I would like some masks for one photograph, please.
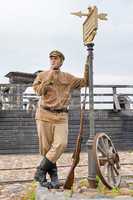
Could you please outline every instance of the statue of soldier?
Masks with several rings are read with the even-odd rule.
[[[59,158],[64,151],[65,147],[67,146],[68,138],[68,112],[67,108],[69,104],[70,96],[70,92],[74,89],[83,87],[88,84],[88,68],[85,64],[84,78],[79,78],[72,75],[68,73],[61,71],[61,67],[65,59],[64,55],[60,51],[54,50],[49,54],[50,62],[50,69],[39,73],[36,78],[33,84],[33,88],[36,93],[40,96],[40,100],[39,100],[35,118],[36,120],[38,134],[39,140],[39,147],[40,153],[43,157],[43,158],[35,173],[35,180],[39,182],[41,186],[49,188],[59,188],[59,183],[56,163]],[[48,172],[51,182],[47,182],[46,176]]]

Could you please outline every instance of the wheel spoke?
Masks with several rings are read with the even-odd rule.
[[[113,153],[113,148],[114,147],[110,146],[109,151],[109,153]]]
[[[119,175],[119,172],[115,166],[116,165],[112,165],[113,169],[114,169],[116,174]]]
[[[111,176],[114,184],[116,184],[116,181],[114,171],[112,165],[111,166]]]
[[[109,182],[110,184],[111,182],[111,168],[110,164],[108,164],[107,173],[107,178]]]
[[[106,174],[108,165],[108,162],[106,162],[103,168],[103,173]]]
[[[106,147],[103,137],[101,137],[101,142],[105,152],[106,152],[107,148],[106,150]]]
[[[105,138],[104,142],[105,140],[105,145],[108,153],[110,147],[108,138]]]
[[[104,156],[106,157],[106,153],[100,145],[99,143],[98,148],[98,149],[103,155]]]

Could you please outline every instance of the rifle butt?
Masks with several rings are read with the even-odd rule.
[[[73,185],[74,181],[74,170],[71,170],[67,177],[63,187],[65,189],[71,189]]]

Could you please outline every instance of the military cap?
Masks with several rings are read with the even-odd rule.
[[[57,50],[54,50],[50,52],[49,57],[55,56],[59,56],[63,61],[65,60],[65,56],[64,56],[62,52],[61,54],[61,52]]]

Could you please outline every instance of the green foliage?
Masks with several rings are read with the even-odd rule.
[[[106,194],[108,189],[107,188],[101,181],[98,183],[97,189],[99,193]]]
[[[68,198],[72,197],[73,193],[73,187],[71,187],[71,190],[66,190],[64,194],[65,200],[70,199]]]
[[[81,179],[79,182],[79,187],[85,187],[83,186],[88,187],[89,187],[89,183],[87,179]]]
[[[112,191],[111,189],[110,191],[102,182],[99,176],[96,176],[96,179],[97,189],[99,193],[105,194],[109,195],[108,194],[112,196],[116,196],[120,194],[120,189],[117,187],[113,187]]]
[[[105,186],[102,182],[99,176],[97,174],[96,176],[96,184],[98,192],[99,192],[104,194],[107,188]]]
[[[113,193],[117,193],[121,191],[120,190],[118,187],[113,187],[112,190]]]
[[[120,194],[120,189],[117,187],[113,187],[111,191],[113,196],[116,196]]]
[[[133,190],[130,190],[129,192],[132,197],[133,195]]]
[[[100,178],[97,174],[96,177],[96,184],[97,188],[100,182]]]
[[[20,199],[22,200],[36,200],[35,196],[36,182],[33,181],[31,185],[28,189],[24,196]]]
[[[133,153],[133,150],[128,150],[128,153]]]

